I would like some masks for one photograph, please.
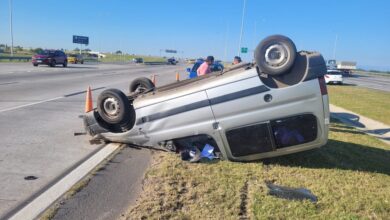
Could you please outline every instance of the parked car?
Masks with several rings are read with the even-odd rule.
[[[59,50],[44,50],[40,52],[32,57],[32,64],[35,66],[42,65],[42,64],[51,66],[52,67],[53,67],[59,64],[63,65],[63,67],[67,67],[67,65],[68,63],[66,54],[63,51]]]
[[[133,62],[136,63],[143,63],[143,61],[144,63],[143,58],[133,58]]]
[[[68,63],[72,63],[76,64],[78,63],[83,64],[84,62],[84,57],[80,54],[70,54],[67,56],[68,62]]]
[[[179,62],[174,58],[173,57],[168,59],[167,58],[167,63],[173,65],[175,65]]]
[[[328,84],[343,84],[343,72],[336,70],[327,70],[327,73],[325,75],[325,82]]]
[[[195,146],[201,147],[209,143],[222,158],[235,161],[248,161],[294,153],[320,147],[326,144],[328,138],[329,108],[327,89],[324,78],[326,71],[325,61],[319,53],[303,51],[297,52],[294,43],[287,37],[275,35],[262,40],[254,52],[254,63],[244,63],[235,65],[223,71],[181,81],[156,88],[149,78],[139,78],[130,83],[128,95],[117,89],[107,89],[100,94],[97,101],[97,108],[85,115],[83,119],[86,131],[96,140],[100,140],[125,143],[148,147],[154,147],[176,152]]]
[[[193,78],[197,77],[197,70],[199,67],[204,61],[203,59],[197,59],[193,67],[191,68],[187,68],[186,70],[189,74],[189,78]],[[224,67],[222,63],[217,61],[218,62],[214,62],[210,67],[212,72],[223,71]]]

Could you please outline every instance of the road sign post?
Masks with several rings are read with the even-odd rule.
[[[177,50],[166,49],[165,52],[168,53],[177,53]]]
[[[248,48],[246,47],[242,47],[241,49],[241,53],[247,53],[248,52]]]
[[[86,45],[86,47],[89,43],[89,37],[85,36],[81,36],[73,35],[73,43],[78,44],[80,44],[80,55],[81,53],[81,47],[82,45]]]

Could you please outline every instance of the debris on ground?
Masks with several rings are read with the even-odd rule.
[[[270,182],[266,182],[266,186],[269,188],[268,194],[274,196],[281,198],[292,200],[303,200],[307,199],[314,203],[318,201],[317,197],[309,190],[304,188],[295,188],[282,186],[276,185]]]
[[[199,162],[202,158],[206,158],[210,160],[212,160],[218,158],[214,153],[214,147],[208,144],[207,144],[203,147],[202,151],[197,147],[186,148],[180,151],[181,158],[183,161],[187,161],[192,163]]]

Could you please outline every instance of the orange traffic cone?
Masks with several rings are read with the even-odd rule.
[[[155,86],[156,86],[156,75],[154,73],[152,76],[152,81]]]
[[[87,113],[93,110],[92,96],[91,87],[89,86],[87,90],[86,96],[85,109],[85,113]]]
[[[180,81],[180,77],[178,71],[176,74],[176,81]]]

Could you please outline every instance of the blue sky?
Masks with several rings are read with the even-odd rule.
[[[183,52],[179,56],[194,57],[213,55],[218,59],[230,59],[237,54],[238,48],[243,0],[224,1],[220,0],[139,0],[135,1],[115,0],[79,0],[51,1],[13,0],[14,26],[14,44],[27,47],[62,48],[72,49],[78,46],[71,43],[73,34],[90,36],[89,48],[96,51],[114,51],[119,49],[128,53],[158,55],[161,49],[175,49]],[[242,44],[252,50],[261,39],[272,34],[285,34],[294,40],[299,50],[315,50],[321,52],[325,58],[332,58],[336,35],[338,35],[336,59],[357,61],[360,66],[390,71],[390,1],[386,0],[369,1],[365,0],[295,0],[285,1],[247,0],[247,5]],[[8,0],[0,0],[0,43],[10,44],[8,4]],[[252,60],[252,52],[242,56],[245,60]]]

